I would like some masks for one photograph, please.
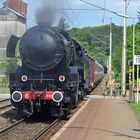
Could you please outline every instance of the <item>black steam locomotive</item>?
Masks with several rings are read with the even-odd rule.
[[[10,85],[11,101],[14,107],[16,107],[19,113],[23,115],[31,115],[35,113],[43,113],[47,112],[51,116],[58,117],[67,114],[72,106],[76,106],[78,102],[84,98],[88,90],[93,88],[93,87],[103,76],[104,70],[102,66],[88,56],[77,42],[71,39],[67,33],[57,27],[36,26],[30,29],[20,38],[14,37],[16,36],[11,36],[7,48],[7,57],[15,57],[16,46],[18,45],[22,63],[14,72],[10,74]]]

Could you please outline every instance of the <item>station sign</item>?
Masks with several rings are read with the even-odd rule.
[[[140,55],[134,55],[134,65],[140,65]]]

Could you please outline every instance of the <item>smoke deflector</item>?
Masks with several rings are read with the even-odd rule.
[[[8,43],[6,52],[6,56],[11,58],[15,57],[15,52],[17,44],[19,40],[19,37],[12,35],[9,40]]]

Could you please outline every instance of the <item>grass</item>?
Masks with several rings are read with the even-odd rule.
[[[132,102],[131,104],[130,102],[130,105],[132,109],[136,115],[137,119],[138,117],[139,123],[140,121],[140,102],[137,104],[136,102]]]

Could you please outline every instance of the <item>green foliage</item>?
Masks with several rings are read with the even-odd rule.
[[[118,82],[120,82],[121,72],[121,66],[122,52],[121,53],[122,49],[122,45],[120,45],[114,49],[112,56],[112,65],[115,76],[113,77],[115,77],[115,81]]]
[[[68,31],[71,37],[80,43],[82,47],[84,47],[87,52],[100,63],[104,65],[107,65],[107,56],[105,54],[105,49],[110,46],[101,42],[95,38],[94,37],[94,36],[97,37],[105,42],[109,44],[110,26],[111,25],[104,25],[106,26],[92,27],[87,27],[80,29],[76,28],[72,28],[72,29]],[[122,27],[112,24],[113,34],[113,51],[119,46],[119,42],[123,41],[122,40]],[[115,64],[114,66],[116,66]]]
[[[13,72],[14,69],[16,69],[18,61],[18,60],[19,59],[15,58],[10,59],[12,58],[8,59],[10,58],[5,58],[1,60],[0,66],[1,70],[2,70],[6,73],[4,74],[11,74],[9,73]]]
[[[140,121],[140,103],[136,104],[138,103],[134,102],[132,103],[130,103],[132,109],[136,115],[139,121]]]
[[[127,28],[127,60],[132,60],[132,56],[133,42],[133,26],[131,26]],[[136,55],[140,55],[140,31],[139,26],[140,25],[136,24],[135,29],[136,30],[135,35],[135,53]]]
[[[127,62],[131,61],[132,59],[133,61],[133,26],[129,26],[127,29],[127,48],[126,49],[127,53],[126,51],[127,55]],[[138,22],[135,26],[135,55],[140,55],[140,25]],[[127,74],[127,79],[129,79],[128,76],[129,78],[129,74]],[[129,73],[128,70],[128,64],[127,67],[127,73]],[[135,70],[135,74],[136,76],[136,72]]]
[[[92,57],[98,60],[101,64],[106,65],[107,57],[105,54],[105,48],[110,46],[108,46],[96,40],[98,39],[93,38],[91,35],[93,35],[108,43],[109,45],[109,37],[105,37],[108,36],[109,36],[110,26],[111,25],[104,25],[106,26],[92,27],[88,27],[80,29],[76,28],[69,30],[69,32],[72,38],[78,41]],[[114,75],[116,82],[120,82],[121,74],[122,53],[123,32],[123,28],[121,26],[117,26],[113,24],[112,23],[113,37],[113,45],[112,62],[112,68],[114,72]],[[133,26],[128,26],[127,29],[127,43],[126,52],[127,58],[126,63],[127,65],[128,63],[128,61],[132,60],[133,33]],[[140,55],[140,23],[137,23],[135,27],[136,32],[135,33],[135,54]],[[127,67],[127,73],[129,69],[128,68],[128,64]],[[128,80],[128,76],[127,74],[127,78]]]
[[[62,30],[66,30],[70,27],[69,26],[66,22],[65,18],[61,17],[59,21],[58,25]]]
[[[16,48],[15,52],[16,51],[15,53],[16,57],[14,58],[4,58],[0,60],[0,69],[7,75],[11,73],[11,71],[12,73],[14,69],[15,70],[17,68],[18,64],[20,61],[19,47],[20,39],[17,44]]]

